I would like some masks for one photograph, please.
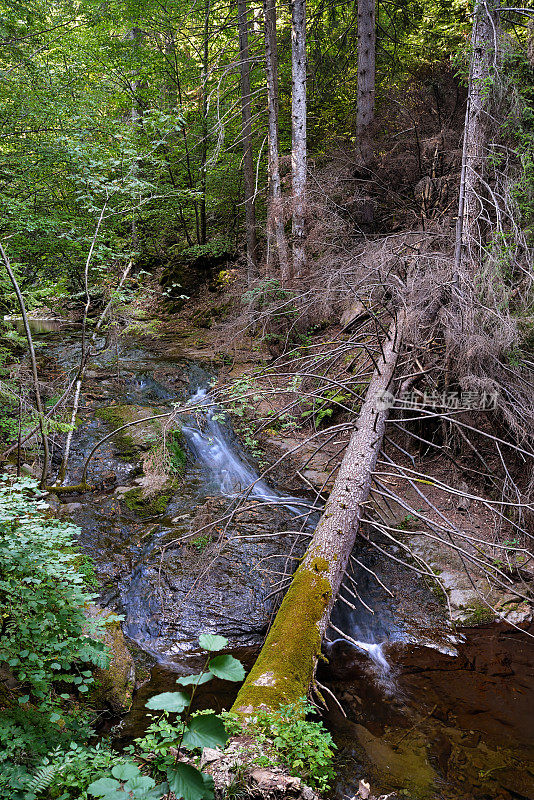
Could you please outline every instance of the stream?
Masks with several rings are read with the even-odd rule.
[[[122,627],[142,674],[132,708],[115,730],[119,744],[141,733],[146,722],[143,706],[150,695],[175,686],[176,673],[191,673],[199,662],[198,635],[204,631],[227,636],[232,651],[250,667],[263,640],[285,580],[293,571],[320,516],[305,487],[285,491],[286,477],[281,469],[270,483],[264,481],[230,426],[209,402],[209,385],[216,372],[210,363],[202,363],[170,339],[153,341],[130,339],[95,356],[89,366],[66,482],[77,484],[87,452],[118,424],[166,413],[181,404],[179,445],[185,456],[185,469],[170,485],[159,482],[157,469],[149,480],[146,463],[163,438],[173,435],[161,422],[144,421],[107,440],[98,450],[89,468],[89,481],[99,487],[95,493],[52,501],[56,512],[80,526],[80,547],[94,560],[101,605],[123,615]],[[422,576],[387,558],[368,545],[359,544],[352,577],[361,601],[355,609],[338,600],[324,647],[328,662],[321,666],[319,678],[333,691],[344,711],[332,703],[325,717],[339,747],[334,797],[343,800],[355,796],[360,778],[367,778],[376,791],[397,792],[392,797],[493,800],[534,800],[534,638],[497,624],[456,631],[446,621],[442,605]],[[34,331],[43,378],[58,385],[78,364],[80,344],[77,329],[44,324]],[[216,681],[200,697],[201,706],[219,709],[232,703],[234,689]],[[53,454],[56,469],[61,454]]]

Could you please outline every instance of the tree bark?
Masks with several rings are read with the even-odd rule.
[[[248,33],[247,5],[245,0],[237,0],[240,61],[240,78],[242,127],[244,194],[246,235],[247,249],[247,270],[249,283],[257,276],[258,263],[255,205],[255,180],[252,141],[251,89],[250,78],[250,55]]]
[[[48,437],[46,426],[46,420],[40,393],[37,363],[31,331],[22,293],[12,269],[9,259],[2,245],[0,243],[0,252],[10,280],[14,288],[19,305],[23,322],[30,355],[33,383],[41,437],[43,445],[43,463],[40,482],[41,489],[45,486],[50,459]],[[20,446],[20,436],[19,438],[19,448]]]
[[[138,94],[140,87],[139,74],[137,69],[139,57],[139,48],[144,36],[143,32],[139,27],[134,27],[128,32],[127,37],[132,43],[134,67],[134,74],[130,84],[130,88],[132,96],[131,103],[131,122],[134,140],[137,145],[137,137],[140,121],[140,108]],[[135,206],[132,213],[131,230],[131,243],[133,248],[136,249],[138,245],[138,240],[136,211]],[[134,180],[138,180],[139,170],[139,159],[135,157],[132,167],[132,176]]]
[[[273,237],[275,242],[282,285],[288,285],[291,281],[291,270],[284,227],[282,193],[280,173],[278,124],[278,66],[276,20],[276,0],[264,0],[265,32],[265,62],[268,98],[268,138],[269,160],[269,193],[268,216],[268,262],[271,257],[272,243]]]
[[[204,12],[203,47],[202,76],[201,74],[201,99],[200,103],[201,121],[201,154],[200,175],[201,193],[199,214],[200,218],[199,244],[204,245],[207,240],[207,222],[206,207],[207,173],[208,133],[208,95],[209,43],[211,0],[206,0]]]
[[[458,269],[466,259],[478,261],[480,257],[485,235],[484,192],[482,180],[486,156],[491,117],[489,111],[491,99],[491,83],[496,74],[499,54],[499,18],[497,13],[495,0],[475,0],[467,105],[464,134],[461,184],[456,236],[455,262]]]
[[[357,82],[357,139],[361,160],[365,166],[372,161],[373,153],[373,131],[375,100],[375,64],[376,42],[375,0],[358,0],[358,59]]]
[[[231,710],[246,716],[261,706],[276,711],[281,704],[294,702],[307,693],[312,683],[324,633],[328,627],[331,612],[340,588],[359,529],[359,524],[369,494],[371,478],[382,443],[388,411],[387,392],[393,379],[402,337],[403,317],[391,325],[383,348],[383,355],[372,378],[352,436],[342,461],[336,480],[313,538],[286,594],[255,665],[247,677]]]
[[[293,273],[296,279],[302,277],[306,268],[305,241],[306,195],[307,173],[306,114],[306,0],[292,0],[292,193],[293,211],[292,215],[293,255]]]

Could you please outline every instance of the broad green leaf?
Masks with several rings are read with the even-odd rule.
[[[209,651],[219,651],[228,645],[228,640],[224,637],[218,635],[212,634],[201,634],[199,638],[199,643],[202,648]]]
[[[189,695],[182,692],[166,692],[154,696],[149,699],[146,704],[146,708],[154,710],[162,710],[170,712],[181,712],[189,705],[190,699]]]
[[[206,673],[179,677],[175,682],[183,686],[192,685],[201,685],[211,680],[213,675],[208,672]]]
[[[185,748],[191,750],[196,748],[211,747],[224,747],[228,738],[224,725],[220,719],[214,714],[203,715],[193,718],[185,732],[183,738],[182,743]]]
[[[89,793],[97,797],[105,797],[105,796],[115,792],[120,788],[120,784],[116,780],[108,778],[102,778],[90,784],[88,788]]]
[[[127,781],[123,788],[127,795],[131,791],[134,797],[144,797],[155,787],[155,781],[151,778],[147,776],[136,774],[138,775]]]
[[[137,765],[132,763],[126,763],[124,764],[119,764],[114,766],[112,770],[112,774],[115,779],[122,781],[126,781],[130,780],[139,776],[139,769]]]
[[[152,789],[146,792],[143,796],[142,800],[161,800],[161,798],[169,792],[169,786],[166,782],[160,784],[156,786]]]
[[[245,671],[240,661],[230,655],[225,654],[217,656],[210,661],[208,665],[208,669],[212,674],[221,679],[237,682],[244,680],[245,676]]]
[[[183,800],[208,800],[213,797],[213,793],[210,788],[205,782],[202,773],[197,769],[189,764],[179,763],[174,767],[169,769],[167,773],[170,788],[175,794],[178,799],[183,797]]]

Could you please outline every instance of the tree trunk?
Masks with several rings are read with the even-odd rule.
[[[292,0],[292,193],[293,211],[292,215],[293,255],[293,273],[296,279],[302,277],[306,267],[305,242],[306,192],[307,174],[306,117],[306,0]]]
[[[140,86],[139,76],[137,67],[139,58],[139,47],[144,35],[142,30],[134,26],[128,33],[127,37],[132,43],[134,67],[134,76],[130,83],[130,88],[132,96],[131,103],[131,122],[134,142],[137,146],[137,136],[139,127],[140,119],[139,103],[138,94]],[[136,211],[135,206],[132,213],[131,230],[131,243],[133,248],[136,249],[138,245],[138,240]],[[132,176],[134,181],[138,179],[139,171],[139,162],[136,156],[132,166]]]
[[[358,0],[358,60],[357,83],[357,140],[361,158],[364,165],[368,164],[372,161],[373,153],[373,130],[375,99],[375,64],[376,40],[375,0]]]
[[[23,296],[13,271],[8,256],[0,243],[0,254],[4,262],[5,267],[16,294],[20,309],[22,318],[31,361],[33,383],[40,430],[43,447],[43,463],[40,482],[40,488],[44,488],[46,481],[48,471],[50,456],[46,421],[44,410],[40,393],[37,362],[29,323],[24,302]],[[19,434],[18,446],[20,449],[20,436]]]
[[[243,164],[244,186],[245,220],[246,230],[248,279],[249,284],[257,276],[258,268],[255,204],[255,179],[252,146],[252,125],[250,71],[250,56],[248,36],[248,24],[246,0],[237,0],[240,61],[240,79],[242,123]]]
[[[392,324],[383,347],[383,355],[372,378],[353,434],[342,461],[336,480],[313,538],[286,594],[258,658],[241,689],[232,710],[241,714],[249,714],[261,706],[276,711],[281,704],[295,701],[307,693],[313,680],[322,640],[358,534],[359,524],[369,493],[371,478],[381,446],[388,412],[387,393],[393,379],[402,337],[403,319]]]
[[[491,99],[491,82],[496,73],[499,50],[499,19],[496,10],[495,0],[475,0],[472,36],[472,43],[467,105],[464,134],[461,184],[456,236],[456,250],[455,257],[457,268],[467,258],[476,262],[480,259],[481,251],[485,235],[484,191],[482,182],[491,118],[489,111]]]
[[[200,217],[199,244],[205,244],[207,240],[206,192],[207,190],[207,169],[208,137],[208,98],[207,94],[208,88],[209,50],[210,18],[211,4],[210,0],[206,0],[204,16],[203,45],[203,55],[201,85],[201,100],[200,104],[201,120],[201,154],[200,177],[201,188],[200,209]]]
[[[287,285],[291,280],[291,272],[284,226],[279,157],[278,114],[278,67],[276,21],[276,0],[264,0],[265,32],[265,57],[268,100],[268,137],[269,159],[269,195],[268,218],[268,259],[270,260],[273,236],[276,245],[282,285]]]

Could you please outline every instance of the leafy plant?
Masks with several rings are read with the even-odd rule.
[[[210,653],[201,673],[177,678],[177,683],[182,687],[191,687],[191,692],[184,691],[166,692],[151,697],[146,704],[147,709],[163,712],[149,727],[146,736],[136,741],[137,750],[156,754],[156,765],[160,772],[165,773],[170,790],[186,800],[209,800],[214,797],[212,777],[180,759],[183,751],[193,752],[206,747],[224,747],[228,737],[224,724],[219,716],[210,711],[191,714],[192,702],[197,688],[214,677],[235,682],[243,681],[245,674],[242,664],[235,657],[219,652],[229,644],[226,638],[213,634],[204,634],[199,637],[200,646]],[[171,721],[168,715],[183,715],[178,721]],[[92,792],[95,787],[89,787]]]
[[[45,516],[48,508],[36,486],[36,482],[28,478],[13,479],[3,475],[0,491],[0,598],[1,617],[0,638],[0,663],[6,673],[18,682],[17,692],[12,695],[0,713],[0,797],[15,798],[13,791],[4,795],[3,774],[11,774],[7,785],[20,783],[27,774],[27,769],[59,742],[86,738],[88,734],[86,716],[77,704],[75,695],[86,695],[93,680],[90,665],[105,667],[108,661],[103,644],[91,638],[84,608],[95,596],[86,590],[86,576],[78,567],[79,556],[72,547],[77,530],[73,525]]]
[[[102,778],[92,783],[88,788],[90,794],[103,800],[121,800],[122,797],[129,800],[160,800],[162,794],[167,791],[167,787],[164,783],[157,786],[152,778],[141,774],[138,765],[132,762],[126,762],[112,767],[112,778]]]
[[[353,399],[350,395],[343,392],[338,389],[325,390],[320,397],[314,398],[312,402],[306,401],[312,407],[302,412],[302,418],[312,417],[315,425],[319,427],[323,421],[332,417],[337,410],[346,408],[348,403]]]
[[[93,746],[72,742],[68,748],[56,747],[43,759],[33,778],[27,783],[25,800],[44,797],[56,800],[88,800],[87,788],[90,783],[107,776],[113,768],[131,762],[114,752],[106,741]]]
[[[307,719],[308,715],[315,714],[316,710],[305,698],[301,698],[297,703],[281,706],[278,712],[259,710],[255,716],[243,722],[237,715],[230,713],[221,714],[230,735],[246,734],[255,738],[262,746],[263,754],[253,758],[261,766],[272,766],[280,764],[288,769],[292,775],[301,777],[303,781],[320,792],[326,792],[329,788],[334,775],[332,764],[336,746],[322,722],[317,722]]]
[[[11,482],[8,476],[3,476],[4,484],[0,486],[0,602],[2,609],[2,627],[0,633],[0,663],[4,663],[28,691],[17,699],[20,705],[26,705],[33,697],[43,712],[50,705],[50,721],[57,722],[61,719],[52,697],[53,683],[72,683],[79,693],[87,693],[92,680],[91,670],[82,668],[81,664],[93,664],[103,667],[108,663],[101,643],[89,637],[84,606],[95,598],[83,588],[84,579],[76,567],[77,556],[72,547],[77,530],[73,525],[43,516],[47,506],[33,479],[21,478]]]

